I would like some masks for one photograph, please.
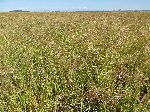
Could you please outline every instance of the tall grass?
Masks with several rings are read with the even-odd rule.
[[[74,13],[57,13],[0,13],[0,112],[29,112],[39,112],[51,111],[58,112],[62,111],[67,112],[104,112],[127,112],[147,112],[150,108],[150,59],[150,13],[131,12],[117,13],[114,12],[110,13],[82,12]]]

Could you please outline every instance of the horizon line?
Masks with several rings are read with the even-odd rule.
[[[44,9],[42,10],[31,10],[17,9],[13,9],[15,10],[11,10],[7,11],[9,10],[5,11],[0,11],[1,12],[11,12],[15,11],[13,12],[17,11],[20,12],[18,11],[23,12],[28,12],[26,11],[31,12],[107,12],[108,11],[112,12],[115,11],[113,12],[118,11],[118,12],[125,11],[150,11],[150,9],[112,9],[104,10],[106,9],[100,10],[97,9],[93,10],[95,9],[92,10],[88,9],[90,10],[86,9],[70,9],[64,10],[66,9],[61,10],[63,9],[53,10]]]

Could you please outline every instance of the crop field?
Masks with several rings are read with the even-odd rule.
[[[150,109],[150,12],[68,12],[32,13],[13,13],[0,13],[0,112],[148,112]]]

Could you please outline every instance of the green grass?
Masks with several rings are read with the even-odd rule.
[[[150,13],[131,12],[125,13],[118,12],[106,13],[87,12],[83,13],[81,12],[75,13],[57,13],[0,13],[0,112],[40,112],[51,111],[58,112],[62,111],[67,112],[133,112],[148,112],[150,108],[150,59]]]

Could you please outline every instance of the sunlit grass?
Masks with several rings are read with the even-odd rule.
[[[75,112],[79,111],[83,112],[108,111],[121,112],[128,111],[147,112],[150,108],[150,94],[149,90],[150,86],[150,13],[142,13],[138,12],[126,13],[99,13],[93,12],[79,13],[57,13],[0,13],[0,111],[5,112],[7,111],[12,112],[20,112],[24,111],[28,112],[33,111],[41,112],[48,111],[56,111]]]

